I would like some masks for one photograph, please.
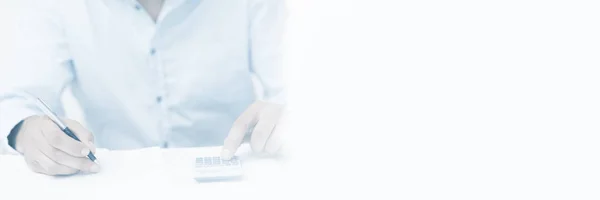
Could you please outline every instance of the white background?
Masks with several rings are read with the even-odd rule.
[[[600,175],[599,155],[600,113],[600,21],[599,4],[594,1],[520,1],[310,1],[315,7],[307,10],[300,21],[312,36],[307,40],[297,37],[291,40],[305,49],[295,60],[293,77],[297,123],[298,134],[309,136],[302,144],[332,170],[317,177],[337,178],[338,184],[326,182],[321,185],[322,191],[340,191],[336,195],[398,196],[402,199],[595,199],[599,197]],[[317,173],[319,168],[306,163],[305,168]],[[314,148],[316,143],[322,144],[321,148]]]
[[[290,130],[298,185],[291,189],[305,191],[308,196],[311,188],[337,198],[349,196],[366,197],[378,196],[396,199],[598,199],[600,183],[599,147],[600,121],[600,39],[598,3],[591,1],[408,1],[292,0],[288,55],[289,76],[293,125]],[[1,16],[10,15],[10,11],[1,11]]]

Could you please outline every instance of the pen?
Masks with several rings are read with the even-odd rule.
[[[66,126],[50,108],[41,99],[37,98],[38,106],[54,123],[58,125],[61,130],[66,134],[72,138],[80,142],[81,142],[77,136],[72,132],[70,128]],[[89,155],[88,153],[88,158],[89,158],[93,161],[97,160],[96,159],[95,155],[90,151]]]

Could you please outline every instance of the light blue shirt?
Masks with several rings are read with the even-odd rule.
[[[282,75],[282,42],[286,12],[284,0],[166,0],[156,24],[136,0],[26,0],[21,12],[20,31],[14,58],[14,65],[1,67],[0,77],[6,84],[0,86],[0,136],[3,148],[14,153],[7,145],[6,138],[12,128],[25,117],[42,113],[33,104],[32,96],[43,98],[60,116],[65,114],[60,98],[66,87],[70,87],[74,96],[82,106],[87,128],[94,134],[97,147],[111,149],[130,149],[154,146],[173,147],[215,146],[222,144],[236,118],[251,104],[259,99],[279,103],[285,103],[285,86]],[[259,85],[253,85],[253,77],[257,78]],[[255,94],[257,86],[261,88],[262,93]]]

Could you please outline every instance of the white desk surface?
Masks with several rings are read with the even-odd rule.
[[[99,149],[97,153],[98,160],[102,167],[102,171],[97,174],[81,174],[65,177],[53,177],[34,173],[27,166],[22,157],[11,155],[0,155],[0,199],[24,199],[28,197],[35,199],[159,199],[205,199],[209,198],[224,199],[235,198],[268,199],[272,197],[280,200],[288,187],[286,183],[285,162],[271,158],[259,158],[252,155],[248,146],[242,146],[237,155],[242,159],[244,170],[244,179],[240,181],[226,182],[199,183],[194,180],[192,174],[195,158],[199,156],[212,156],[219,155],[220,147],[176,149],[167,149],[151,148],[139,150],[121,151],[111,151]]]

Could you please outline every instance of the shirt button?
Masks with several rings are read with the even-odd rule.
[[[150,54],[153,55],[156,53],[156,49],[154,48],[153,47],[150,51]]]
[[[157,103],[161,103],[162,102],[162,98],[163,97],[160,96],[156,97],[156,101]]]
[[[141,10],[141,6],[137,4],[135,6],[136,11],[137,10]]]

